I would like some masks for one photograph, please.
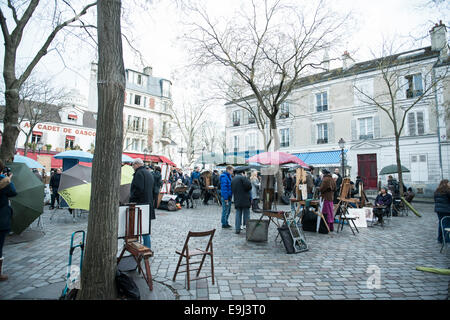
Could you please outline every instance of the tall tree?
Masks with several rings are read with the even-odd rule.
[[[64,28],[79,20],[82,16],[86,14],[89,8],[95,6],[96,2],[91,3],[85,6],[78,12],[68,19],[62,20],[62,12],[55,1],[54,22],[52,30],[36,54],[32,55],[31,61],[26,66],[21,74],[17,76],[17,56],[20,43],[21,44],[24,31],[30,20],[40,4],[40,0],[30,0],[24,10],[21,10],[24,5],[23,1],[18,1],[8,0],[7,3],[14,26],[13,30],[10,32],[11,23],[8,26],[5,9],[7,8],[0,7],[0,24],[5,46],[3,66],[3,76],[5,88],[5,115],[3,121],[4,127],[0,152],[0,159],[4,161],[11,161],[14,155],[15,145],[20,130],[18,123],[19,93],[21,87],[28,78],[39,62],[49,51],[50,46],[59,32]],[[63,5],[66,5],[73,10],[67,1],[63,1]],[[47,5],[49,3],[44,3],[43,6]]]
[[[248,6],[243,4],[235,16],[227,21],[216,21],[209,14],[207,10],[199,6],[190,7],[196,18],[191,24],[191,28],[186,35],[186,40],[192,44],[193,48],[191,55],[195,65],[202,67],[214,65],[225,67],[227,71],[233,75],[225,88],[228,92],[233,84],[232,78],[238,79],[237,83],[245,84],[246,90],[232,90],[234,95],[239,92],[250,95],[240,97],[240,100],[254,100],[254,108],[260,108],[262,114],[267,117],[271,136],[267,141],[266,149],[272,147],[275,151],[281,147],[277,127],[277,116],[281,105],[291,93],[299,78],[318,68],[323,68],[323,51],[336,45],[344,36],[343,28],[349,16],[341,17],[327,8],[325,1],[321,1],[312,9],[287,4],[281,0],[270,0],[258,1],[252,0]]]
[[[411,135],[424,134],[426,120],[421,113],[420,117],[414,113],[415,107],[423,106],[427,107],[436,103],[434,99],[435,95],[435,91],[447,77],[449,68],[437,75],[434,71],[434,62],[430,63],[426,65],[414,63],[416,57],[422,53],[423,49],[413,51],[401,54],[396,53],[395,48],[398,41],[392,40],[385,40],[381,47],[381,52],[380,57],[372,61],[379,75],[376,80],[377,88],[371,90],[358,83],[358,78],[355,79],[354,88],[360,101],[367,104],[376,106],[389,120],[392,125],[395,144],[395,153],[399,184],[400,194],[403,197],[403,178],[400,142],[401,138],[405,133],[405,127],[409,127],[408,134]]]
[[[98,50],[99,55],[98,74],[98,111],[97,130],[94,157],[92,169],[92,185],[86,249],[81,278],[81,284],[80,299],[114,299],[117,295],[115,283],[115,275],[117,264],[117,245],[118,213],[123,127],[123,109],[125,93],[125,72],[123,60],[121,28],[121,0],[99,0],[97,6]]]

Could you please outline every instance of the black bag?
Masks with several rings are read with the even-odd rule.
[[[175,200],[171,199],[167,201],[162,200],[159,205],[158,209],[172,211],[176,211],[177,209]]]
[[[199,189],[194,189],[192,193],[192,199],[200,199],[201,195],[201,190]]]
[[[287,255],[288,254],[293,254],[295,251],[293,245],[293,240],[291,235],[289,229],[286,224],[283,224],[282,227],[278,228],[277,227],[280,236],[282,240],[286,250]]]
[[[118,290],[119,296],[124,297],[128,300],[140,300],[140,294],[139,289],[133,280],[128,276],[124,273],[123,273],[118,270],[117,269],[115,278],[116,282],[116,285]]]
[[[314,212],[309,209],[304,213],[302,220],[302,227],[304,231],[307,231],[316,232],[317,222],[317,217],[318,217]],[[320,218],[319,233],[324,234],[328,234],[328,230],[323,219]]]

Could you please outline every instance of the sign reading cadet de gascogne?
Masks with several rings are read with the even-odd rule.
[[[34,129],[35,130],[40,130],[54,132],[69,134],[82,135],[87,136],[91,136],[95,137],[96,133],[94,130],[76,129],[68,127],[61,126],[59,125],[41,124],[37,124]],[[24,126],[26,128],[30,128],[30,123],[25,121]]]

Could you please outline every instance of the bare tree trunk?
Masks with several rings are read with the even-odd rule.
[[[396,133],[395,135],[396,151],[396,161],[398,174],[399,184],[399,188],[400,196],[402,197],[404,196],[403,189],[403,178],[401,161],[400,156],[400,144],[399,140],[400,140],[399,134]]]
[[[123,112],[125,81],[125,74],[123,60],[120,19],[121,15],[121,0],[99,0],[97,6],[98,48],[99,52],[98,77],[98,115],[96,141],[92,172],[92,187],[85,259],[83,264],[80,299],[114,299],[117,295],[115,280],[115,274],[117,266],[117,251],[118,247],[117,236],[119,196],[123,127]]]
[[[12,162],[14,156],[15,150],[15,144],[20,131],[18,124],[18,116],[19,94],[19,88],[11,88],[5,91],[5,105],[8,106],[5,110],[5,114],[3,122],[4,124],[4,128],[2,136],[2,143],[0,147],[0,159],[4,162]],[[5,83],[11,82],[5,80]],[[5,78],[7,76],[4,74]]]

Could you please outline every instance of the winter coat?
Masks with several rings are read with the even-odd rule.
[[[49,184],[52,189],[57,191],[59,187],[60,182],[61,174],[54,173],[56,174],[53,174],[50,180],[50,182]]]
[[[220,179],[218,174],[213,174],[212,177],[212,181],[213,187],[214,185],[217,189],[219,187],[220,183]]]
[[[379,204],[382,205],[389,207],[392,203],[392,195],[388,193],[387,193],[384,195],[382,195],[381,193],[376,197],[375,201],[375,205]]]
[[[307,174],[306,177],[307,192],[308,194],[312,194],[313,193],[314,185],[314,180],[311,174]]]
[[[200,172],[194,171],[191,175],[190,180],[190,184],[192,184],[193,180],[197,179],[200,183],[200,174],[201,176]]]
[[[14,184],[11,182],[0,190],[0,231],[9,231],[11,227],[12,209],[9,205],[9,197],[13,197],[17,195],[17,193]],[[5,179],[5,175],[0,175],[0,182]]]
[[[234,199],[235,208],[251,208],[251,196],[250,192],[252,189],[252,185],[249,179],[242,175],[238,175],[233,178],[231,182],[231,186],[232,192]]]
[[[130,203],[143,204],[149,204],[150,214],[151,219],[155,219],[155,214],[153,204],[153,195],[156,190],[160,190],[155,188],[154,177],[145,167],[141,166],[134,173],[130,188]]]
[[[252,179],[251,182],[252,187],[251,192],[251,198],[254,199],[259,199],[259,193],[261,183],[260,182],[258,179]]]
[[[435,204],[435,212],[449,214],[450,212],[450,191],[445,192],[447,193],[439,193],[435,192],[434,196]]]
[[[231,200],[232,196],[231,181],[232,181],[231,174],[225,171],[220,175],[220,179],[221,195],[222,196],[224,200]]]
[[[334,195],[335,190],[336,192],[336,184],[331,175],[329,174],[325,174],[327,175],[324,175],[320,186],[319,189],[322,198],[326,201],[333,201]]]
[[[337,174],[338,178],[336,180],[336,192],[338,189],[339,191],[342,183],[342,179],[343,180],[341,175],[339,174]]]
[[[160,190],[162,186],[162,180],[161,173],[158,171],[154,171],[153,173],[154,181],[155,187],[154,185],[155,190],[155,194],[159,193]]]

